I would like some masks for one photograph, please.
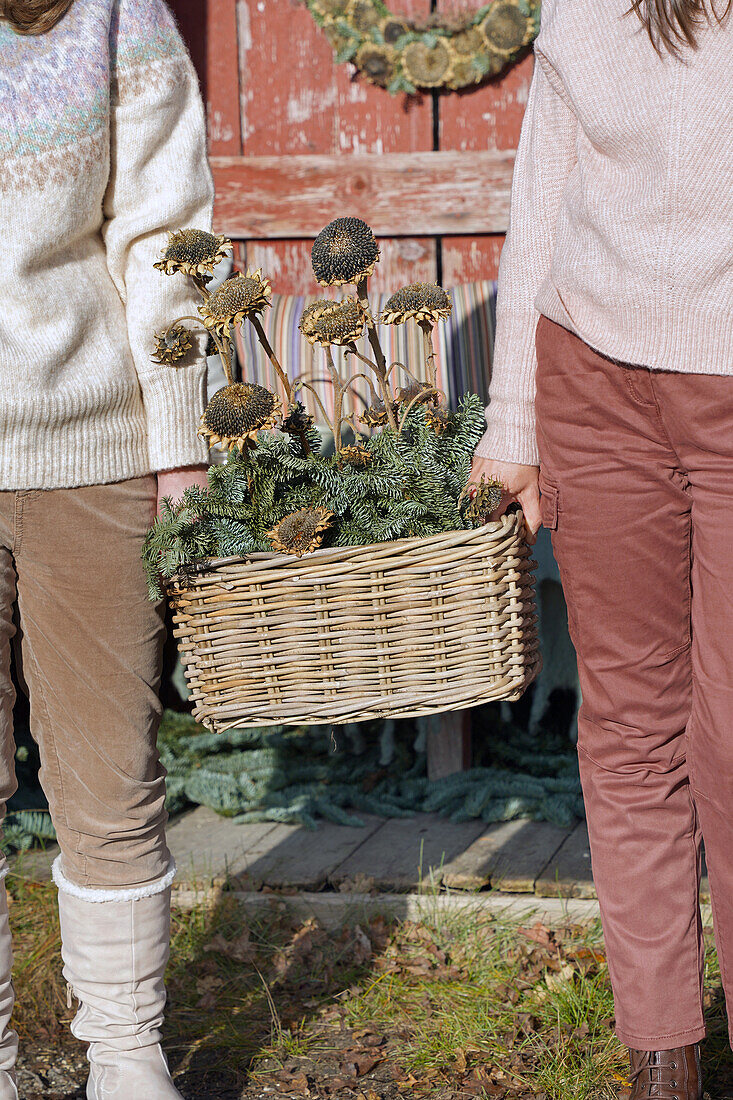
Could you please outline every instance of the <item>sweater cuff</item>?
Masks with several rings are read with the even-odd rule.
[[[502,400],[493,398],[486,410],[487,430],[478,443],[474,452],[476,457],[493,459],[497,461],[539,466],[539,457],[536,440],[534,412],[528,413],[520,419],[517,416],[517,409]]]
[[[193,465],[210,464],[208,444],[197,433],[206,404],[206,382],[207,368],[205,362],[182,368],[169,367],[139,376],[146,416],[150,468],[155,472]]]

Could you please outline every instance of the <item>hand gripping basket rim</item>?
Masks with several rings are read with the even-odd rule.
[[[469,708],[494,699],[518,699],[541,670],[532,561],[520,509],[478,528],[359,546],[322,548],[301,558],[276,552],[208,560],[172,578],[167,586],[181,657],[198,721],[214,731],[277,724],[334,724],[380,717],[407,717]]]

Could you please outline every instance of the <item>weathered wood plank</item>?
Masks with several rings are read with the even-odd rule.
[[[207,7],[206,41],[207,73],[205,89],[210,153],[216,155],[237,155],[242,153],[242,136],[240,114],[240,97],[236,0],[208,0]]]
[[[427,151],[433,148],[432,96],[394,97],[354,76],[353,65],[336,65],[330,44],[300,0],[238,0],[241,107],[244,152],[249,156],[278,155],[288,159],[299,154],[339,154],[345,163],[352,154],[381,154],[413,149]],[[246,240],[247,265],[277,272],[277,289],[282,293],[309,293],[313,288],[306,239],[317,232],[333,217],[351,213],[351,195],[344,194],[337,178],[329,214],[311,229],[304,229],[298,218],[300,197],[296,195],[293,210],[296,225],[292,232],[268,241],[269,233]],[[437,275],[437,250],[435,240],[380,240],[384,257],[373,285],[376,290],[392,290],[411,281],[433,281]],[[401,0],[401,10],[410,15],[428,14],[431,0]]]
[[[590,851],[586,821],[578,823],[548,863],[537,881],[535,891],[539,897],[554,897],[595,898],[596,894],[592,876]]]
[[[246,154],[280,153],[289,156],[327,152],[348,154],[391,152],[400,149],[432,149],[432,96],[395,97],[361,79],[354,79],[354,66],[336,63],[330,43],[301,0],[238,0],[241,113]],[[402,0],[400,7],[410,14],[428,14],[431,0]]]
[[[471,766],[471,718],[470,711],[458,711],[433,716],[427,719],[428,728],[427,735],[427,757],[428,779],[431,781],[466,770]]]
[[[417,235],[496,233],[506,230],[514,155],[511,151],[485,151],[465,152],[421,152],[350,155],[213,157],[212,166],[217,192],[216,225],[233,236],[244,238],[300,238],[313,236],[334,217],[346,212],[368,221],[377,236],[395,236],[408,230]]]
[[[361,847],[383,824],[383,819],[372,815],[360,814],[365,823],[364,827],[350,827],[321,822],[316,833],[301,826],[278,825],[247,852],[237,872],[239,880],[254,885],[316,890],[325,885],[334,870]]]
[[[376,888],[404,892],[429,883],[439,883],[442,879],[443,867],[469,846],[485,827],[482,822],[452,823],[436,815],[418,814],[411,818],[387,820],[375,834],[333,870],[330,879],[336,885],[347,880],[357,880],[357,876],[371,881]]]
[[[221,881],[230,873],[235,873],[243,866],[248,851],[255,849],[277,826],[271,822],[249,825],[235,825],[230,818],[223,817],[208,807],[200,806],[179,817],[168,829],[167,842],[178,868],[177,883],[208,881]]]
[[[460,915],[477,920],[497,920],[515,924],[531,925],[538,921],[550,927],[595,920],[599,915],[598,902],[593,900],[547,898],[541,900],[533,895],[509,896],[490,892],[477,895],[437,894],[362,894],[356,893],[302,892],[288,895],[237,890],[227,894],[228,898],[236,900],[247,913],[264,917],[286,913],[289,917],[300,922],[315,919],[326,928],[340,930],[345,925],[370,921],[380,915],[391,920],[421,922],[427,920],[434,921],[437,915],[449,917]],[[204,894],[184,889],[174,892],[173,905],[184,910],[207,906],[213,909],[222,899],[220,887]],[[703,909],[703,923],[712,923],[709,906]]]
[[[524,818],[489,825],[474,842],[445,865],[443,879],[447,886],[458,889],[484,889],[488,887],[508,893],[533,893],[537,879],[568,836],[569,831],[545,822],[536,822]]]
[[[472,90],[439,97],[439,146],[442,151],[515,150],[518,144],[533,68],[533,57],[531,53],[500,76]],[[505,226],[497,236],[478,235],[470,239],[446,234],[442,242],[443,279],[446,286],[478,279],[496,278]],[[464,0],[437,0],[438,11],[446,14],[462,10]]]

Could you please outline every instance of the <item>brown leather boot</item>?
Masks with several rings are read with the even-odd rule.
[[[646,1100],[651,1097],[657,1100],[702,1100],[702,1078],[700,1060],[700,1044],[695,1044],[668,1050],[648,1052],[630,1049],[631,1073],[628,1077],[633,1086],[628,1100]]]

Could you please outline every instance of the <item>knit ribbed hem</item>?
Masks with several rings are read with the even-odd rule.
[[[104,379],[102,384],[79,385],[74,392],[39,393],[32,405],[21,405],[0,397],[0,490],[49,490],[118,482],[154,472],[149,461],[145,414],[136,377],[120,371],[121,377]]]
[[[147,425],[149,463],[156,472],[180,467],[209,463],[209,447],[197,433],[206,404],[206,362],[182,368],[168,367],[142,375],[140,379]]]
[[[537,446],[534,420],[519,423],[510,416],[516,411],[505,402],[499,399],[493,399],[486,410],[488,428],[476,446],[474,453],[476,457],[492,459],[499,462],[509,462],[530,465],[539,465],[539,456]]]
[[[168,870],[164,876],[152,883],[138,887],[113,889],[108,889],[81,887],[73,883],[65,877],[61,869],[61,855],[52,862],[52,877],[59,891],[91,903],[120,902],[127,902],[153,896],[163,892],[172,884],[176,874],[176,864],[171,857]]]
[[[605,287],[602,308],[594,310],[591,305],[593,298],[584,288],[560,287],[560,293],[548,278],[538,293],[535,304],[542,314],[576,334],[595,351],[620,363],[682,373],[722,375],[733,375],[733,314],[723,301],[707,304],[685,300],[682,305],[659,291],[641,295],[614,298],[612,282]]]

